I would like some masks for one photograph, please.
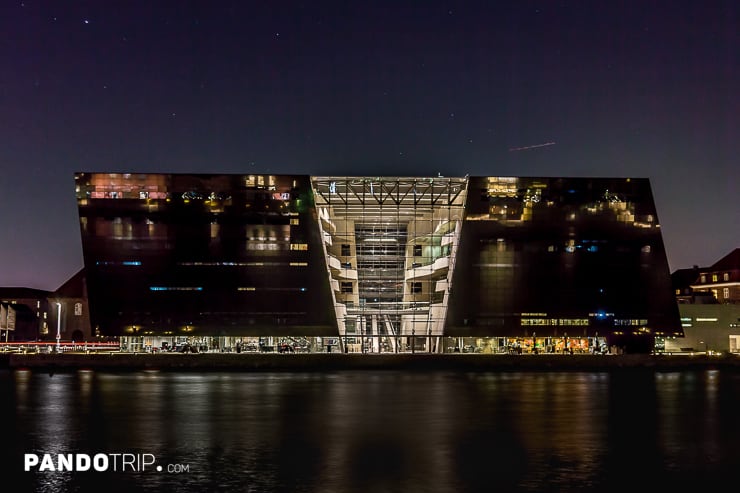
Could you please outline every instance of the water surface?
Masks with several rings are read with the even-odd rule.
[[[740,374],[715,371],[574,373],[512,372],[490,373],[413,372],[256,373],[78,372],[51,375],[21,371],[0,373],[1,417],[4,431],[0,471],[6,479],[19,482],[19,491],[275,491],[308,492],[622,491],[629,489],[711,488],[735,479],[740,457]],[[24,453],[152,454],[163,470],[88,472],[23,471]]]

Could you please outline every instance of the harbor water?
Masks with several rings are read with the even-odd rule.
[[[740,373],[717,370],[577,372],[328,371],[324,372],[138,372],[72,371],[58,374],[16,370],[0,372],[0,418],[3,429],[0,468],[6,484],[15,484],[13,491],[73,492],[164,491],[331,492],[526,492],[559,491],[588,492],[688,488],[704,491],[737,481],[740,461]]]

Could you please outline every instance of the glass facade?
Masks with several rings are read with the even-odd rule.
[[[306,176],[236,175],[191,175],[78,173],[75,178],[92,323],[105,335],[195,335],[202,334],[226,336],[259,335],[337,335],[336,320],[331,309],[331,297],[309,180]]]
[[[578,337],[607,336],[611,342],[636,348],[651,344],[655,335],[679,335],[681,331],[677,308],[671,288],[670,274],[652,194],[648,179],[475,177],[469,179],[465,218],[460,240],[446,329],[448,335]]]
[[[658,336],[681,335],[681,327],[649,180],[621,178],[423,177],[355,177],[325,176],[79,173],[75,175],[91,321],[101,334],[137,337],[174,336],[325,338],[321,345],[348,352],[454,351],[487,352],[587,349],[606,342],[643,350]]]

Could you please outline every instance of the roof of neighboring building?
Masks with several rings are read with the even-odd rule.
[[[70,298],[81,298],[85,296],[85,281],[86,281],[84,268],[75,274],[58,288],[57,290],[50,294],[57,297]]]
[[[736,270],[740,270],[740,248],[733,249],[734,250],[707,269],[707,270],[712,271],[721,271]]]
[[[14,299],[43,299],[50,295],[48,291],[38,289],[22,287],[0,287],[0,301]]]
[[[689,287],[697,281],[700,270],[705,270],[704,268],[700,269],[697,265],[692,268],[681,269],[674,271],[671,275],[672,286],[674,290],[678,289],[683,292],[684,289]]]

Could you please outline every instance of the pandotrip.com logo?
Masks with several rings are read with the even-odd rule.
[[[25,453],[23,461],[24,472],[112,472],[131,473],[154,472],[165,472],[177,474],[189,472],[189,464],[175,463],[162,464],[158,462],[156,456],[150,453],[98,453],[92,454],[80,453],[46,454]]]

